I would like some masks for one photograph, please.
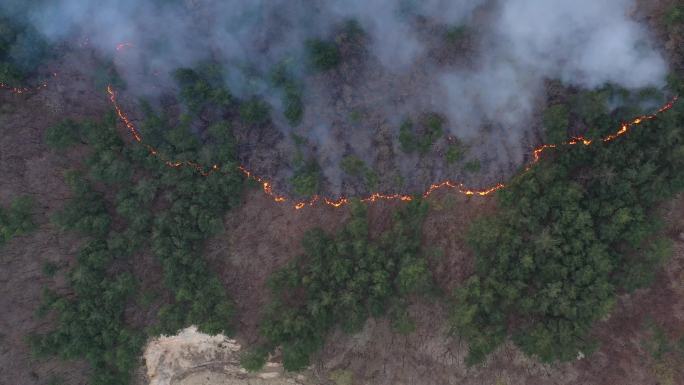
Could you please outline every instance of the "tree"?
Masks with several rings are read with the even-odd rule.
[[[269,281],[273,294],[274,301],[267,306],[260,331],[268,343],[268,350],[282,346],[284,368],[289,371],[301,370],[309,364],[309,357],[323,346],[325,335],[337,324],[346,332],[352,333],[361,329],[368,315],[381,316],[390,308],[398,329],[406,333],[410,332],[412,323],[405,311],[398,311],[403,304],[398,301],[408,294],[423,293],[432,286],[430,274],[420,250],[421,226],[427,211],[427,204],[417,199],[395,214],[393,226],[377,240],[369,239],[366,207],[356,200],[351,207],[352,217],[339,234],[332,236],[317,228],[307,233],[301,241],[305,252],[281,270],[273,274]]]
[[[320,191],[321,175],[320,167],[315,160],[311,159],[303,164],[295,170],[294,174],[291,178],[290,181],[296,194],[303,196],[311,196],[316,194]]]
[[[48,146],[58,150],[63,150],[75,144],[79,141],[81,135],[80,130],[80,126],[75,122],[73,120],[67,119],[47,129],[45,136],[45,141]]]
[[[669,254],[668,244],[654,236],[657,227],[651,213],[656,203],[684,189],[684,175],[679,167],[684,164],[684,135],[681,130],[684,119],[684,107],[677,105],[656,119],[632,128],[628,134],[608,143],[599,142],[591,146],[565,146],[548,155],[533,168],[514,177],[507,187],[497,193],[500,211],[475,223],[469,231],[469,243],[476,256],[475,273],[456,293],[451,322],[453,331],[470,342],[469,364],[480,362],[510,335],[515,343],[527,354],[546,362],[573,360],[579,351],[587,354],[597,347],[589,333],[595,322],[610,313],[617,293],[633,290],[650,282],[656,269]],[[578,103],[588,121],[600,121],[605,118],[601,106],[598,111],[588,104],[600,97],[590,93],[587,100]]]
[[[556,104],[551,106],[544,111],[543,120],[544,125],[547,131],[548,140],[552,143],[559,143],[564,142],[567,138],[567,130],[569,126],[569,112],[567,108],[564,104]]]
[[[14,199],[7,210],[0,207],[0,246],[12,238],[32,231],[36,226],[33,221],[31,212],[33,205],[33,200],[27,196],[22,196]]]
[[[309,60],[313,68],[318,71],[327,71],[335,68],[341,63],[341,57],[338,46],[334,42],[317,39],[313,39],[306,42],[306,47],[308,52]]]
[[[260,126],[266,124],[270,119],[270,107],[263,101],[256,98],[252,98],[242,103],[239,110],[240,117],[245,124],[256,126]]]

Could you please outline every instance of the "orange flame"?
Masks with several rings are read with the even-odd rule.
[[[114,89],[110,85],[106,88],[111,102],[120,119],[136,141],[146,146],[150,153],[162,159],[168,166],[176,168],[184,166],[189,166],[204,176],[220,170],[219,165],[213,165],[209,170],[205,170],[200,164],[189,161],[171,161],[162,156],[156,149],[142,142],[142,137],[130,119],[123,111],[117,101]],[[439,183],[433,184],[421,195],[427,197],[437,190],[446,189],[453,189],[466,196],[487,196],[507,186],[502,183],[480,190],[467,188],[464,184],[446,180]],[[653,114],[638,117],[629,122],[623,123],[618,131],[601,139],[604,142],[609,142],[627,133],[633,127],[646,121],[655,119],[657,115],[671,109],[678,99],[676,96]],[[588,146],[592,144],[593,140],[578,136],[560,144],[543,144],[535,148],[532,153],[533,159],[527,166],[526,171],[531,169],[535,164],[539,162],[544,151],[566,145],[580,145]],[[244,166],[240,165],[238,169],[246,178],[251,179],[261,184],[264,193],[278,203],[283,203],[289,201],[286,197],[276,194],[271,183],[265,179],[252,173]],[[338,208],[347,205],[350,201],[347,197],[342,197],[335,199],[314,195],[310,200],[293,203],[293,209],[300,210],[307,206],[313,206],[320,201],[332,207]],[[411,195],[397,194],[383,194],[376,192],[360,200],[366,203],[374,203],[380,201],[410,201],[414,199]]]
[[[107,85],[107,92],[118,117],[130,133],[134,140],[144,146],[150,154],[159,158],[170,168],[190,167],[203,176],[207,176],[215,172],[221,171],[219,165],[215,164],[207,169],[200,164],[192,161],[181,161],[169,159],[152,146],[143,142],[143,138],[135,125],[117,102],[117,95],[112,85]],[[464,184],[446,180],[432,185],[421,196],[427,197],[437,190],[446,189],[453,189],[466,196],[487,196],[507,186],[503,182],[481,190],[467,188]],[[602,142],[610,142],[628,133],[630,129],[646,121],[656,119],[658,115],[672,108],[678,100],[677,95],[653,114],[640,116],[629,122],[622,123],[619,130],[601,139]],[[585,146],[591,145],[594,141],[580,136],[559,144],[543,144],[535,148],[532,153],[532,161],[526,166],[526,171],[530,170],[535,164],[539,162],[544,151],[564,146],[581,144]],[[237,168],[246,178],[254,180],[262,185],[263,192],[277,203],[289,202],[287,198],[274,192],[271,182],[254,174],[241,165]],[[344,206],[350,202],[349,198],[343,197],[332,199],[316,195],[307,201],[294,202],[293,208],[299,210],[307,206],[313,206],[319,201],[336,208]],[[384,194],[376,192],[360,200],[366,203],[374,203],[380,201],[413,201],[412,195],[397,194]],[[47,87],[47,80],[35,88],[21,87],[12,87],[0,82],[0,89],[5,89],[15,94],[22,94],[30,92],[35,92]],[[116,46],[117,52],[134,45],[130,43],[121,43]],[[58,76],[54,72],[53,77]]]

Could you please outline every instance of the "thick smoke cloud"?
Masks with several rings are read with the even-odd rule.
[[[372,162],[375,155],[369,146],[380,124],[396,125],[402,116],[434,111],[447,116],[450,133],[467,140],[480,137],[484,126],[504,133],[504,145],[499,137],[481,141],[483,145],[496,149],[507,148],[502,162],[522,162],[522,138],[543,92],[544,79],[559,79],[568,85],[591,88],[610,82],[627,88],[660,85],[667,71],[665,60],[654,46],[645,27],[631,18],[635,0],[327,0],[177,0],[124,0],[104,2],[100,0],[56,0],[30,8],[18,0],[9,0],[0,6],[15,13],[19,8],[38,29],[53,40],[88,37],[90,44],[104,56],[114,55],[117,42],[131,42],[135,47],[118,56],[116,64],[133,92],[144,94],[154,93],[173,69],[209,59],[223,62],[229,70],[225,81],[237,96],[262,95],[275,102],[277,93],[264,80],[269,70],[282,61],[298,64],[295,68],[306,85],[306,117],[298,131],[326,149],[324,169],[329,179],[339,179],[335,164],[346,150],[341,146],[335,153],[334,143],[339,140],[363,150],[361,156]],[[334,86],[307,72],[305,66],[305,40],[312,38],[329,38],[348,19],[357,20],[368,35],[369,63],[378,70],[359,71],[359,83],[372,84],[365,89],[366,108],[382,112],[381,123],[335,129],[334,114],[328,110],[340,109],[338,96],[325,93]],[[429,60],[431,47],[442,38],[424,25],[446,27],[464,25],[473,31],[475,49],[468,54],[467,64],[445,65]],[[416,165],[402,160],[399,169],[409,169]],[[284,131],[288,129],[282,118],[274,117]],[[351,133],[348,138],[339,139],[339,130]],[[413,80],[421,83],[408,86]]]

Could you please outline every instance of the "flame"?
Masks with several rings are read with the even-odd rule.
[[[158,157],[166,165],[173,168],[190,167],[203,176],[222,171],[216,163],[207,169],[200,164],[192,161],[181,161],[169,159],[152,146],[143,142],[142,136],[130,118],[123,110],[117,100],[117,94],[111,84],[106,87],[109,99],[119,119],[129,131],[134,140],[145,147],[151,155]],[[490,187],[480,190],[467,188],[464,184],[447,180],[431,185],[421,196],[428,197],[437,190],[448,189],[454,190],[466,196],[488,196],[507,186],[501,182]],[[629,122],[623,122],[618,131],[601,139],[603,143],[612,141],[626,134],[634,127],[646,121],[656,119],[658,115],[672,108],[678,100],[677,95],[653,114],[639,116]],[[532,160],[524,171],[528,171],[540,161],[543,153],[548,150],[557,148],[561,146],[580,145],[588,146],[595,142],[582,136],[578,136],[559,144],[541,144],[532,151]],[[274,192],[272,183],[261,177],[254,174],[241,164],[238,169],[245,177],[261,184],[264,193],[277,203],[284,203],[290,201],[285,197]],[[313,206],[320,201],[331,207],[338,208],[349,204],[350,200],[344,196],[334,199],[314,195],[310,200],[293,202],[293,208],[299,210],[309,206]],[[373,203],[381,201],[412,201],[414,196],[402,194],[384,194],[377,192],[359,200],[366,203]],[[22,87],[12,87],[0,82],[0,89],[5,89],[15,94],[21,94],[38,91],[48,86],[48,82],[46,81],[34,88]],[[133,44],[125,42],[117,45],[115,50],[120,51],[133,46]],[[53,77],[58,76],[54,72]]]
[[[220,167],[215,164],[207,170],[200,164],[189,161],[172,161],[162,156],[156,149],[142,142],[142,137],[133,123],[117,102],[116,93],[110,84],[106,90],[118,116],[136,141],[146,146],[150,154],[157,156],[165,162],[168,166],[176,168],[188,166],[193,168],[202,175],[206,176],[214,172],[220,171]],[[490,187],[481,190],[467,188],[464,184],[446,180],[430,186],[422,195],[426,198],[436,191],[444,189],[451,189],[467,196],[488,196],[505,187],[504,183],[498,183]],[[629,122],[622,123],[618,131],[601,139],[602,142],[610,142],[628,133],[631,128],[644,122],[655,119],[658,115],[672,108],[679,98],[676,96],[653,114],[640,116]],[[543,144],[533,149],[532,160],[526,167],[526,171],[530,170],[540,160],[544,151],[562,146],[581,145],[590,146],[594,141],[585,137],[579,136],[559,144]],[[289,202],[287,198],[274,192],[271,182],[254,174],[241,164],[238,169],[246,178],[251,179],[262,185],[263,192],[277,203]],[[335,199],[314,195],[310,200],[295,202],[292,207],[296,210],[300,210],[308,206],[313,206],[320,201],[331,207],[337,208],[347,205],[350,201],[347,197],[342,197]],[[360,200],[366,203],[374,203],[380,201],[410,201],[414,199],[411,195],[397,194],[384,194],[376,192]]]

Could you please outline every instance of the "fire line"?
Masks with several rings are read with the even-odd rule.
[[[208,169],[197,163],[190,161],[174,161],[165,157],[150,145],[144,143],[141,135],[126,113],[122,109],[117,100],[117,93],[110,84],[106,89],[110,100],[119,118],[131,134],[135,141],[145,146],[151,154],[160,158],[167,166],[175,168],[184,167],[191,167],[203,176],[207,176],[212,173],[221,171],[219,166],[215,164]],[[451,189],[468,196],[488,196],[505,187],[504,183],[498,183],[486,189],[470,189],[461,183],[446,180],[430,186],[421,196],[428,197],[434,192],[441,189]],[[610,142],[628,133],[631,128],[647,121],[655,119],[658,115],[672,108],[678,99],[677,95],[653,114],[640,116],[629,122],[622,123],[619,130],[601,139],[602,142]],[[541,156],[544,151],[562,146],[579,145],[590,146],[594,140],[579,136],[559,144],[542,144],[533,150],[533,158],[526,168],[528,170],[541,160]],[[246,178],[254,180],[262,185],[263,192],[270,197],[277,203],[289,202],[289,199],[274,192],[272,183],[265,179],[254,174],[241,164],[238,169]],[[304,201],[293,201],[294,209],[299,210],[309,206],[313,206],[319,202],[337,208],[348,204],[350,200],[345,197],[334,199],[314,195],[311,199]],[[367,197],[359,199],[363,202],[370,203],[381,201],[410,201],[414,199],[411,195],[399,194],[384,194],[376,192]]]
[[[207,176],[215,172],[223,172],[217,164],[207,168],[196,162],[172,160],[168,158],[151,145],[144,143],[142,135],[118,102],[116,92],[111,84],[106,87],[109,99],[119,119],[128,130],[135,141],[146,148],[150,154],[157,157],[167,166],[173,168],[189,167],[203,176]],[[630,129],[644,122],[656,119],[658,115],[672,108],[678,100],[678,95],[674,97],[654,113],[637,117],[629,122],[623,122],[616,132],[600,139],[594,140],[581,136],[575,137],[559,144],[541,144],[532,151],[532,160],[526,167],[525,171],[529,170],[540,161],[543,153],[547,150],[562,146],[581,145],[588,146],[597,141],[610,142],[628,133]],[[294,209],[299,210],[309,206],[313,206],[320,202],[332,207],[338,208],[346,205],[350,202],[350,198],[342,197],[333,199],[316,195],[306,201],[292,201],[287,197],[277,194],[273,189],[272,183],[264,178],[254,174],[241,164],[238,169],[246,178],[251,179],[262,185],[263,192],[277,203],[291,202]],[[507,186],[501,182],[484,189],[470,189],[463,184],[449,180],[445,180],[431,185],[421,196],[428,197],[437,190],[446,189],[454,190],[466,196],[489,196]],[[412,201],[414,196],[405,194],[384,194],[375,192],[370,195],[360,199],[364,203],[374,203],[380,201]],[[45,81],[38,86],[32,88],[26,87],[13,87],[0,82],[0,89],[5,89],[14,94],[23,94],[40,91],[48,86],[49,82]],[[129,43],[122,43],[117,46],[117,51],[133,46]],[[54,72],[53,77],[58,76]]]

